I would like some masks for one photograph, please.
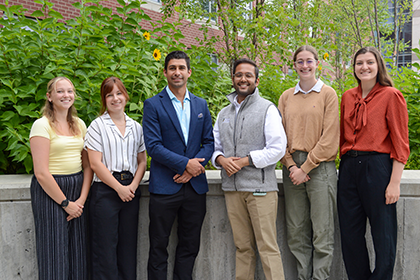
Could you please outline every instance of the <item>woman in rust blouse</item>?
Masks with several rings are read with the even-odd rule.
[[[400,91],[392,87],[393,83],[386,70],[384,61],[377,49],[370,47],[361,48],[355,55],[353,62],[354,74],[359,86],[345,92],[342,97],[340,131],[340,151],[341,161],[339,173],[338,196],[338,209],[340,224],[343,257],[349,280],[371,280],[375,279],[382,280],[392,279],[396,252],[397,228],[396,204],[400,195],[400,181],[404,167],[409,155],[408,124],[408,114],[405,100]],[[375,252],[375,267],[371,272],[365,237],[367,217],[369,219]]]

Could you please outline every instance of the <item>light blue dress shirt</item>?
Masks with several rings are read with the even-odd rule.
[[[190,125],[190,117],[191,113],[190,106],[190,99],[188,90],[187,88],[186,93],[183,102],[183,107],[182,104],[171,91],[167,85],[166,90],[167,91],[169,98],[170,98],[176,112],[182,131],[182,132],[184,136],[186,146],[188,142],[189,127]]]

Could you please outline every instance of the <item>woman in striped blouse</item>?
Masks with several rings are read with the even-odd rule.
[[[104,80],[101,86],[101,116],[95,119],[88,128],[85,144],[87,149],[91,166],[95,174],[92,187],[89,213],[90,213],[92,265],[92,276],[94,280],[107,279],[113,279],[136,280],[136,267],[138,223],[140,190],[138,186],[145,172],[147,162],[143,137],[143,133],[141,125],[126,115],[124,110],[129,98],[127,91],[121,80],[115,77],[111,77]]]

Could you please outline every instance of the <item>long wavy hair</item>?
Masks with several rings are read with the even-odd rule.
[[[81,135],[81,129],[80,129],[78,121],[76,120],[77,116],[77,112],[73,103],[72,106],[68,109],[67,120],[71,133],[75,136]],[[58,130],[56,126],[56,120],[53,102],[49,101],[48,97],[42,110],[43,114],[49,121],[50,125],[53,129],[56,133]],[[50,80],[47,86],[47,91],[49,95],[54,94],[56,90],[56,86],[57,82],[64,80],[68,81],[72,86],[75,97],[76,97],[76,92],[73,84],[68,78],[59,76],[54,78]]]
[[[368,53],[369,52],[373,54],[376,60],[378,66],[377,81],[380,85],[393,87],[393,82],[386,69],[385,63],[379,51],[374,47],[363,47],[356,52],[354,56],[353,63],[353,74],[359,85],[360,85],[361,81],[360,80],[357,76],[355,72],[355,68],[356,60],[359,55]]]

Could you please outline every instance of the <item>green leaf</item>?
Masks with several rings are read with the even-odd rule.
[[[44,17],[44,13],[43,12],[39,10],[35,10],[31,15],[31,17],[36,17],[36,18],[40,17]]]
[[[63,19],[63,15],[62,17],[61,13],[51,10],[48,12],[48,15],[57,19]]]
[[[15,114],[13,111],[7,111],[3,113],[1,118],[3,121],[7,121],[11,119]]]

